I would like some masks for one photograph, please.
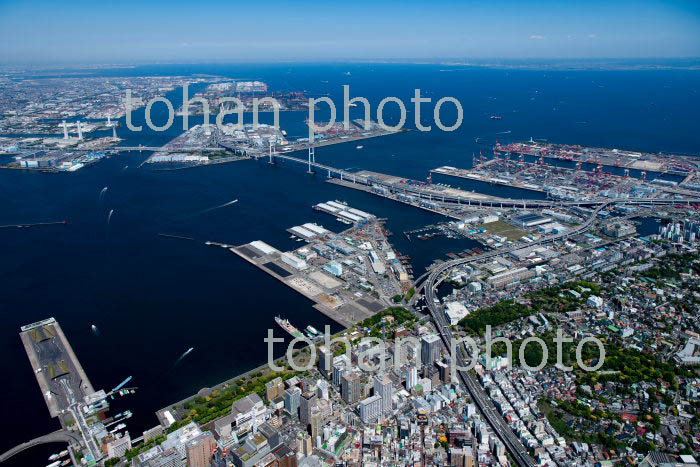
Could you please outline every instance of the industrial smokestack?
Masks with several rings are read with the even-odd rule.
[[[77,121],[77,125],[78,139],[81,140],[83,139],[81,126],[81,122],[79,121]]]

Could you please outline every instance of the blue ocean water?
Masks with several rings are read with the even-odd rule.
[[[283,250],[299,246],[284,229],[306,222],[316,222],[339,232],[345,226],[310,206],[336,198],[386,219],[392,242],[400,252],[411,256],[417,273],[448,252],[475,246],[472,242],[439,238],[410,244],[400,232],[445,220],[439,216],[365,193],[327,184],[322,174],[308,175],[302,166],[249,161],[177,171],[155,171],[149,166],[137,168],[147,154],[125,153],[73,174],[48,174],[0,170],[0,225],[68,219],[68,225],[16,230],[0,229],[0,281],[1,363],[9,376],[0,391],[1,408],[13,425],[0,442],[0,451],[59,427],[49,416],[17,333],[21,325],[51,316],[57,317],[95,388],[109,389],[131,374],[138,393],[115,403],[115,412],[130,408],[135,414],[128,426],[134,436],[157,423],[153,411],[266,361],[264,338],[269,327],[281,335],[272,318],[279,313],[298,326],[340,327],[313,309],[309,301],[226,250],[202,244],[208,240],[239,244],[259,239]],[[474,140],[490,142],[535,138],[558,142],[646,151],[700,153],[700,135],[694,130],[700,111],[698,71],[526,71],[446,67],[437,65],[341,64],[278,64],[274,65],[167,65],[98,71],[102,76],[211,74],[267,81],[273,90],[305,90],[311,96],[329,95],[337,103],[342,103],[342,84],[350,84],[351,96],[364,96],[371,102],[374,119],[378,102],[387,95],[401,98],[408,106],[407,127],[414,127],[410,100],[416,87],[434,101],[445,96],[457,97],[464,107],[464,121],[457,132],[409,132],[363,141],[359,151],[354,143],[318,148],[316,160],[338,167],[366,169],[425,180],[430,169],[443,165],[471,167],[471,154],[485,148]],[[448,177],[435,177],[435,181],[500,196],[541,198],[541,193],[510,189]],[[123,126],[118,130],[128,145],[160,145],[179,133],[179,119],[166,133],[131,133]],[[306,136],[305,112],[281,114],[281,126],[292,136]],[[47,449],[27,452],[13,461],[13,465],[39,465]],[[398,121],[397,107],[387,103],[384,114],[388,123]],[[441,113],[444,124],[452,124],[456,114],[447,103]],[[159,232],[196,238],[195,242],[158,237]],[[423,103],[423,124],[432,124],[432,107]],[[191,346],[196,349],[176,367],[175,360]],[[237,204],[201,213],[236,198]],[[352,109],[353,118],[362,117],[361,106]],[[100,328],[99,338],[90,331],[93,324]],[[503,120],[490,120],[489,115],[503,115]],[[316,119],[325,118],[322,106]],[[109,186],[101,200],[99,191]],[[171,96],[177,105],[178,92]]]

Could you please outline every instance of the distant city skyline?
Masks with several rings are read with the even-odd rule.
[[[368,2],[362,0],[343,5],[305,1],[290,3],[273,0],[260,4],[214,1],[205,3],[179,2],[88,2],[78,0],[61,5],[43,1],[24,2],[6,1],[0,5],[0,40],[6,45],[0,52],[0,61],[7,64],[172,62],[213,61],[303,61],[404,59],[483,58],[525,59],[530,58],[667,58],[700,56],[700,3],[688,0],[663,1],[651,0],[610,2],[595,0],[589,2],[525,1],[503,0],[469,2]]]

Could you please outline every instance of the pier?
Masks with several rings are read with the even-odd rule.
[[[56,417],[73,403],[78,400],[82,400],[95,392],[88,378],[75,355],[58,322],[53,318],[21,327],[20,337],[52,418]]]
[[[385,304],[367,299],[344,303],[333,296],[333,292],[342,285],[339,281],[330,287],[325,287],[320,284],[310,282],[301,274],[279,261],[280,252],[276,251],[266,254],[260,253],[250,244],[229,248],[229,250],[248,262],[265,272],[310,300],[314,303],[313,308],[347,328],[371,316],[375,313],[385,308]]]
[[[102,391],[96,392],[90,382],[60,326],[53,317],[21,327],[20,337],[23,344],[51,417],[59,419],[62,429],[21,444],[0,455],[0,463],[25,450],[40,444],[64,442],[69,444],[71,458],[75,463],[74,450],[83,450],[89,459],[97,461],[103,457],[102,450],[97,445],[86,420],[86,414],[107,411],[108,405],[105,400],[109,396]]]

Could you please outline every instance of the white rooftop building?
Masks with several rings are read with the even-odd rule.
[[[468,315],[468,311],[462,303],[455,301],[446,304],[445,314],[451,325],[458,325],[459,321]]]

